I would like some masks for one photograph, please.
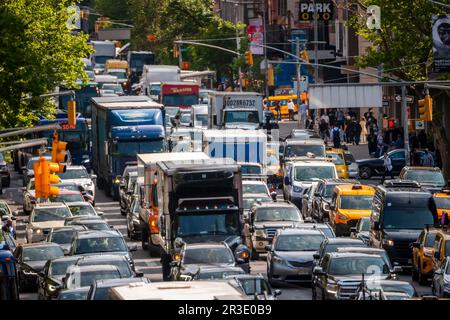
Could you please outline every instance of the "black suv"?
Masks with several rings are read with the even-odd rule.
[[[387,251],[392,262],[396,262],[403,267],[412,267],[412,245],[417,239],[424,228],[428,225],[433,225],[437,219],[434,217],[437,215],[432,196],[430,192],[422,188],[416,181],[404,180],[388,180],[384,184],[377,187],[373,200],[370,226],[369,245],[374,247],[383,248]]]
[[[316,188],[312,204],[312,208],[311,217],[315,220],[319,222],[325,221],[329,221],[329,205],[330,205],[333,192],[335,186],[340,185],[352,185],[361,183],[357,180],[353,179],[324,179],[319,181]]]

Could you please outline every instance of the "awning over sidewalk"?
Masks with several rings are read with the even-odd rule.
[[[317,84],[309,86],[309,108],[312,109],[339,108],[382,108],[382,86],[376,83],[371,84]]]

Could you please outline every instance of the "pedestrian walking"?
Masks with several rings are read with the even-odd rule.
[[[336,114],[336,118],[338,126],[342,129],[343,129],[345,120],[345,116],[343,111],[340,109],[339,109]]]
[[[362,116],[360,123],[359,122],[361,129],[360,138],[360,142],[362,143],[366,143],[367,141],[367,133],[368,135],[367,128],[367,123],[365,118],[363,117]]]
[[[362,126],[354,118],[354,122],[353,135],[355,144],[358,146],[360,142],[360,139],[362,130]]]
[[[328,130],[328,123],[323,119],[320,120],[319,128],[319,132],[321,137],[324,141],[326,144],[327,142]]]
[[[281,102],[277,101],[275,103],[275,110],[277,113],[277,117],[280,122],[282,119],[281,114],[281,110],[280,103]]]
[[[378,133],[377,140],[377,152],[376,157],[377,157],[383,154],[385,145],[384,143],[384,139],[382,134],[380,130]]]
[[[323,120],[329,125],[330,124],[330,120],[328,116],[329,115],[326,115],[322,110],[320,120],[324,119]]]
[[[332,136],[333,144],[334,148],[340,148],[341,144],[341,131],[338,126],[336,122],[333,129],[331,136]]]
[[[394,178],[392,170],[393,169],[391,160],[388,156],[387,152],[384,152],[383,162],[384,166],[384,173],[381,182],[382,183],[384,182],[387,175],[390,175],[392,180]]]
[[[295,105],[292,99],[290,99],[287,106],[288,106],[289,120],[291,120],[292,122],[293,118]]]
[[[427,148],[424,151],[424,155],[422,159],[422,166],[427,167],[434,167],[434,160],[433,156],[429,151]]]

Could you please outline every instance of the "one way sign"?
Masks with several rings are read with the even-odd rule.
[[[406,101],[407,99],[407,103],[413,103],[414,101],[414,96],[409,95],[405,98],[407,98]],[[395,95],[395,98],[396,102],[401,102],[402,100],[402,99],[401,95]]]

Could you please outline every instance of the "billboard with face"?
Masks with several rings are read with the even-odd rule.
[[[432,17],[432,24],[433,46],[434,70],[436,72],[450,72],[450,14],[446,15],[436,15]]]

